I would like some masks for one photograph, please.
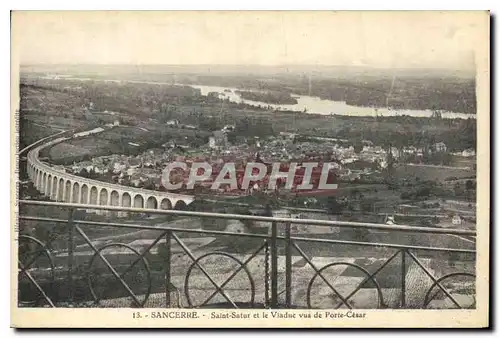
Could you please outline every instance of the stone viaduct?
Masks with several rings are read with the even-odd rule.
[[[27,158],[27,169],[28,175],[37,189],[46,196],[55,201],[96,205],[116,206],[155,209],[176,209],[181,210],[194,201],[194,196],[177,194],[130,187],[88,179],[56,170],[49,165],[39,160],[39,153],[41,149],[65,141],[71,137],[61,137],[38,146],[29,151]]]

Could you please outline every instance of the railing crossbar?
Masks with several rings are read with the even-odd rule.
[[[264,239],[270,237],[262,234],[238,233],[212,230],[190,229],[177,228],[160,226],[152,226],[136,224],[109,223],[105,222],[75,220],[73,223],[75,224],[84,225],[107,226],[112,227],[125,228],[146,230],[161,231],[169,231],[176,232],[209,234],[220,235],[224,235],[244,237],[260,238]],[[67,223],[68,220],[51,218],[45,218],[33,216],[19,216],[19,220],[29,220],[33,221],[36,220],[46,222]]]
[[[135,224],[107,223],[105,222],[73,220],[73,224],[85,225],[106,226],[113,227],[137,229],[160,231],[171,231],[181,233],[193,233],[206,234],[223,235],[241,237],[269,239],[270,235],[231,232],[210,230],[174,228],[161,226],[151,226]],[[421,251],[452,252],[476,255],[476,250],[435,247],[431,247],[373,242],[366,242],[339,240],[314,238],[296,237],[295,236],[290,238],[295,241],[310,242],[315,242],[331,244],[339,244],[365,246],[376,247],[381,247],[397,249],[409,249]],[[19,216],[19,220],[24,220],[65,223],[69,220],[31,216]],[[286,240],[286,236],[277,236],[276,238],[280,240]]]
[[[224,219],[251,220],[272,223],[272,222],[297,224],[300,225],[314,225],[318,226],[363,228],[376,230],[403,231],[420,233],[451,234],[476,236],[476,232],[468,230],[421,227],[406,225],[388,225],[376,223],[338,221],[285,218],[261,216],[242,215],[226,213],[213,213],[189,211],[169,210],[152,209],[124,207],[70,203],[52,202],[28,200],[20,200],[19,204],[34,205],[54,206],[83,209],[95,209],[115,211],[125,211],[139,213],[171,215],[187,216]]]
[[[452,252],[462,253],[469,254],[476,254],[475,250],[460,249],[448,248],[434,247],[430,247],[407,245],[394,244],[371,242],[348,241],[342,240],[318,239],[313,238],[291,237],[291,239],[295,241],[310,242],[314,242],[332,244],[336,244],[355,245],[359,246],[380,247],[396,249],[408,249],[424,251],[429,251]],[[277,237],[280,239],[284,239],[284,237]]]

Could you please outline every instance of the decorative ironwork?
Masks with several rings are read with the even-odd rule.
[[[345,227],[371,229],[389,229],[384,225],[361,223],[278,218],[243,215],[204,213],[170,210],[157,210],[35,201],[20,201],[21,204],[55,206],[69,209],[69,219],[64,219],[22,215],[19,220],[49,222],[57,226],[64,225],[68,235],[66,248],[53,253],[44,242],[32,236],[19,235],[19,306],[26,306],[102,306],[102,300],[110,301],[113,295],[125,291],[127,303],[114,304],[112,306],[143,307],[157,300],[150,297],[157,282],[164,283],[164,306],[171,307],[171,293],[175,292],[177,306],[181,307],[184,299],[189,307],[210,307],[214,298],[219,295],[225,299],[225,307],[249,307],[292,308],[298,306],[293,299],[294,267],[292,263],[292,255],[295,250],[314,272],[307,285],[306,305],[312,309],[311,295],[315,293],[314,284],[317,279],[324,282],[338,302],[333,308],[357,306],[350,301],[354,295],[367,286],[377,295],[376,308],[388,308],[378,278],[382,270],[397,257],[401,256],[400,307],[406,308],[407,270],[409,262],[416,265],[432,283],[423,297],[423,308],[428,308],[437,300],[448,300],[457,308],[475,308],[475,296],[472,303],[461,304],[462,298],[457,299],[457,294],[447,289],[457,278],[468,278],[474,281],[476,276],[470,272],[458,271],[437,278],[414,253],[418,251],[465,254],[475,258],[475,250],[417,246],[385,243],[374,243],[306,237],[291,237],[290,224]],[[74,219],[74,210],[83,208],[125,211],[142,213],[229,219],[252,220],[268,222],[271,229],[270,234],[259,234],[197,229],[188,229],[138,224],[125,224]],[[356,263],[344,261],[329,263],[319,268],[298,244],[302,242],[370,247],[379,247],[396,250],[374,272]],[[199,256],[187,246],[180,234],[226,236],[263,240],[262,244],[258,245],[243,259],[234,254],[217,251],[202,252]],[[88,226],[147,230],[158,233],[147,247],[140,251],[125,243],[95,244],[82,228]],[[354,270],[364,279],[348,294],[342,294],[334,284],[339,274],[325,274],[332,269],[336,271],[339,266]],[[172,278],[172,265],[177,262],[172,252],[172,243],[179,245],[183,257],[189,257],[190,261],[184,276],[184,297]],[[223,273],[230,276],[219,284],[204,267],[203,261],[214,258],[230,260],[236,264],[236,269]],[[194,269],[198,269],[214,288],[205,299],[194,299],[190,282]],[[476,232],[464,230],[427,228],[403,226],[391,226],[389,230],[474,236]],[[242,292],[248,291],[248,302],[233,300],[227,287],[240,272],[248,282],[248,287],[241,287]],[[76,283],[81,286],[82,280],[88,286],[90,299],[80,299],[70,290],[68,295],[60,295],[50,289],[55,285],[65,284],[72,290]],[[77,264],[75,257],[75,242],[78,236],[83,240],[83,244],[92,250],[88,261]],[[133,262],[125,264],[121,261],[119,266],[105,257],[107,250],[118,249]],[[264,262],[264,281],[255,279],[248,265],[258,257]],[[140,269],[145,279],[140,281],[141,291],[137,291],[137,286],[127,282],[125,277],[131,275],[134,268]],[[112,282],[108,282],[100,288],[94,277],[104,271],[105,278],[111,278]],[[257,281],[264,287],[263,304],[256,302]],[[155,267],[155,278],[151,266],[153,261],[160,263],[163,273],[159,278]],[[44,258],[46,262],[43,268],[33,269],[33,263]],[[67,255],[67,266],[61,266],[60,256]],[[285,226],[284,236],[279,235],[278,226]],[[165,252],[156,255],[151,252],[154,247]],[[283,292],[277,289],[283,286],[281,278],[283,271],[285,276]],[[105,267],[96,270],[97,262],[103,263]],[[280,258],[285,258],[285,266],[279,266]],[[54,255],[58,256],[58,269],[54,260]],[[278,297],[282,293],[286,294],[284,301]],[[67,278],[62,275],[58,271],[67,272]],[[459,292],[476,292],[468,289]],[[284,248],[284,253],[280,255],[280,248]]]
[[[118,275],[112,269],[111,265],[106,261],[103,261],[107,267],[113,274],[116,279],[130,295],[139,307],[143,307],[146,303],[150,295],[152,286],[151,281],[151,271],[147,259],[136,250],[130,246],[122,243],[112,243],[104,246],[97,250],[90,260],[88,264],[87,283],[90,290],[91,294],[94,299],[94,304],[98,305],[101,298],[96,294],[92,277],[97,274],[92,270],[92,266],[97,257],[104,260],[103,251],[109,248],[118,247],[125,248],[139,258],[127,267],[125,271]],[[147,281],[147,288],[143,296],[145,296],[141,302],[138,298],[131,290],[130,286],[125,282],[124,278],[126,273],[132,270],[132,268],[141,260],[146,271]],[[114,287],[116,283],[112,283],[106,287],[109,292],[110,287]]]
[[[244,270],[248,278],[250,285],[250,302],[251,307],[254,303],[255,297],[255,284],[250,272],[247,267],[247,264],[264,248],[264,244],[249,258],[244,262],[230,254],[222,252],[212,252],[201,255],[191,264],[187,272],[185,280],[185,293],[189,307],[201,307],[206,306],[211,299],[220,292],[236,309],[237,307],[231,299],[223,293],[223,288],[242,270]],[[215,291],[198,306],[194,306],[189,291],[189,280],[192,271],[195,266],[203,270],[204,270],[199,262],[203,259],[212,256],[220,256],[227,257],[239,264],[239,268],[234,271],[220,286],[210,278],[210,280],[216,289]]]
[[[439,293],[441,290],[439,286],[447,279],[451,279],[458,276],[471,277],[472,279],[472,283],[476,284],[475,283],[476,275],[469,273],[460,272],[448,274],[439,278],[439,279],[435,280],[431,287],[427,290],[424,300],[424,308],[427,308]],[[466,307],[468,309],[474,309],[476,304],[476,299],[475,295],[472,295],[473,300],[472,304]],[[431,292],[436,288],[440,289],[431,296]],[[463,307],[458,303],[453,305],[457,305],[461,310]],[[451,297],[445,293],[448,298],[454,299]]]
[[[362,288],[362,286],[366,285],[366,282],[370,280],[374,285],[377,291],[378,301],[378,308],[382,308],[384,303],[383,300],[383,295],[380,286],[373,275],[368,272],[367,270],[360,266],[352,263],[344,262],[339,262],[335,263],[332,263],[325,266],[318,270],[314,267],[316,271],[314,275],[311,279],[308,286],[307,291],[307,303],[309,308],[313,308],[311,301],[311,289],[315,280],[319,275],[334,292],[337,297],[341,299],[341,303],[334,308],[339,308],[340,306],[345,305],[349,308],[352,308],[350,303],[348,303],[349,299]],[[332,286],[322,274],[322,272],[329,268],[339,266],[343,266],[341,265],[350,266],[362,272],[366,277],[358,286],[357,288],[346,297],[342,297],[338,291]]]
[[[34,292],[23,292],[19,292],[20,304],[22,306],[28,306],[35,307],[41,305],[40,300],[45,300],[51,307],[55,307],[53,302],[46,292],[35,279],[30,271],[29,271],[33,264],[37,262],[40,257],[44,256],[48,259],[50,272],[48,285],[51,286],[55,280],[54,267],[54,263],[52,255],[44,243],[32,236],[24,235],[20,235],[18,239],[19,245],[19,256],[18,260],[19,272],[19,279],[18,279],[20,291],[23,284],[22,278],[25,276],[28,280],[28,285],[34,286],[35,288],[36,299],[30,300],[24,300],[22,296],[29,296]],[[33,255],[27,262],[23,259],[26,258]],[[38,249],[32,251],[33,247],[37,247]]]

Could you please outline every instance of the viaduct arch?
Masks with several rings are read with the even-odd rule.
[[[27,172],[36,189],[46,196],[55,201],[73,203],[141,208],[166,210],[171,209],[181,209],[190,204],[194,201],[194,196],[162,192],[125,186],[92,180],[67,173],[59,171],[44,163],[39,160],[39,153],[41,149],[67,140],[70,137],[61,137],[54,140],[36,147],[29,151],[27,158]]]

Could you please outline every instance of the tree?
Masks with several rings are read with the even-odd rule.
[[[215,118],[210,117],[200,116],[199,121],[199,128],[202,130],[214,131],[218,129],[219,129],[219,127]]]
[[[361,210],[364,212],[373,212],[374,206],[374,205],[373,201],[370,201],[366,200],[362,202],[361,203]]]
[[[227,134],[227,139],[229,143],[234,144],[236,142],[237,138],[237,137],[236,133],[232,132],[228,133]]]
[[[337,215],[341,214],[343,210],[345,207],[346,206],[339,202],[335,196],[329,196],[327,200],[328,212],[331,214]]]
[[[354,145],[354,149],[355,153],[359,153],[362,152],[363,148],[363,144],[360,142],[356,142]]]
[[[431,187],[427,186],[422,186],[417,189],[416,195],[419,197],[427,197],[431,195]]]
[[[79,175],[80,177],[89,178],[89,174],[86,168],[82,168],[79,173]]]
[[[404,200],[410,200],[414,199],[414,197],[410,191],[403,191],[400,196],[401,199]]]
[[[467,198],[470,199],[471,197],[471,193],[474,187],[474,184],[472,180],[467,180],[466,183],[465,187],[467,195]]]
[[[352,229],[347,228],[346,235],[347,233],[351,240],[358,241],[367,241],[369,238],[370,232],[368,229],[364,228],[360,228],[356,227],[357,228],[350,228]]]

